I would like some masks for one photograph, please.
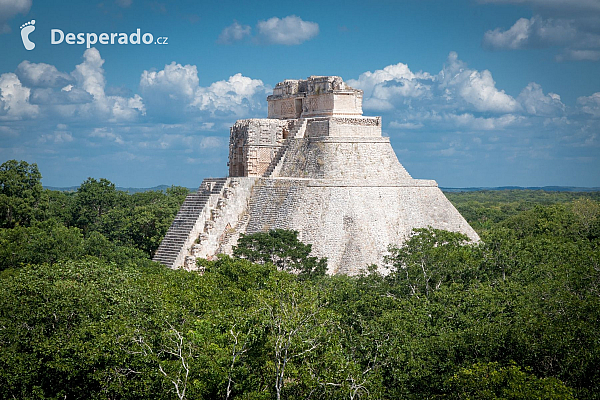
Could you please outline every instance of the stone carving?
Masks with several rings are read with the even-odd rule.
[[[281,103],[281,112],[283,115],[294,114],[294,105],[292,101],[286,101]]]
[[[313,116],[348,115],[362,115],[362,91],[347,86],[339,76],[312,76],[305,80],[288,80],[278,83],[273,91],[273,95],[268,96],[268,118],[287,119]]]
[[[381,117],[373,118],[353,118],[349,117],[345,118],[335,117],[330,119],[333,120],[331,121],[341,124],[357,125],[364,126],[381,126]]]
[[[343,80],[340,77],[336,76],[337,77],[333,77],[332,86],[333,90],[341,90],[345,89]]]

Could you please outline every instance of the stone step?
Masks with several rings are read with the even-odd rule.
[[[281,161],[287,149],[287,144],[284,144],[278,151],[268,168],[265,172],[263,176],[266,177],[271,177],[273,173],[273,172],[277,167]]]
[[[173,264],[179,255],[184,245],[190,238],[190,233],[208,207],[208,204],[212,196],[220,197],[228,178],[206,178],[202,183],[196,192],[188,195],[179,210],[171,226],[162,241],[153,259],[169,267],[173,267]],[[214,183],[213,187],[209,190],[205,187],[210,183]]]

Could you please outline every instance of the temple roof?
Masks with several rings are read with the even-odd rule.
[[[304,80],[285,80],[277,84],[273,90],[273,94],[267,97],[268,100],[273,100],[281,98],[295,97],[321,94],[337,92],[363,92],[347,85],[340,76],[311,76]]]

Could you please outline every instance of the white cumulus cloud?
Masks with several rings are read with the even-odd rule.
[[[105,139],[111,142],[114,142],[121,145],[125,143],[125,142],[120,135],[113,132],[113,130],[106,127],[96,128],[89,134],[89,137]]]
[[[84,61],[76,67],[72,74],[77,82],[78,86],[94,96],[95,100],[99,100],[105,96],[104,92],[105,84],[104,71],[102,67],[104,61],[101,57],[99,52],[96,48],[92,48],[85,51],[83,57]]]
[[[141,76],[140,83],[140,88],[147,104],[154,112],[159,113],[168,111],[170,117],[183,117],[186,113],[207,112],[212,116],[221,117],[236,116],[240,117],[250,115],[263,108],[268,89],[261,80],[246,77],[239,73],[232,76],[227,80],[217,81],[206,87],[199,86],[198,72],[196,66],[178,64],[173,62],[160,71],[144,71]]]
[[[544,94],[542,88],[539,84],[533,82],[530,83],[522,90],[517,99],[527,113],[534,115],[547,116],[555,116],[559,115],[565,111],[565,105],[562,103],[559,95],[554,93]]]
[[[373,112],[383,115],[384,120],[390,121],[387,126],[392,130],[404,131],[411,135],[417,132],[503,132],[503,135],[512,135],[516,131],[524,133],[537,129],[549,131],[553,129],[564,128],[566,120],[575,110],[566,106],[557,93],[545,93],[539,84],[532,82],[522,89],[515,98],[497,86],[490,71],[470,68],[455,52],[451,52],[441,70],[436,74],[421,71],[413,73],[407,65],[402,63],[394,64],[378,70],[361,73],[357,79],[347,81],[349,85],[364,90],[363,107],[367,115]],[[583,114],[600,115],[600,93],[579,99],[579,116]]]
[[[448,100],[454,100],[458,97],[471,105],[478,111],[501,112],[512,112],[519,109],[519,105],[513,97],[507,94],[502,90],[497,89],[491,73],[489,70],[478,71],[467,68],[465,63],[458,59],[457,53],[451,52],[448,57],[447,62],[443,69],[438,76],[439,86],[446,91],[445,95]]]
[[[442,70],[436,76],[426,72],[412,72],[406,64],[398,63],[373,72],[369,71],[361,74],[358,79],[348,81],[349,85],[364,90],[363,105],[366,109],[385,111],[404,106],[415,107],[425,104],[441,109],[472,109],[472,111],[502,113],[519,111],[520,106],[514,98],[497,88],[489,70],[479,71],[468,68],[466,64],[460,60],[455,52],[451,52]]]
[[[600,92],[596,92],[590,96],[582,96],[577,99],[577,103],[581,108],[582,111],[595,117],[600,117]]]
[[[57,70],[55,66],[43,63],[21,62],[17,68],[16,74],[12,74],[6,82],[11,81],[11,89],[7,87],[3,89],[4,94],[10,97],[10,101],[4,100],[5,108],[10,107],[13,115],[18,108],[26,111],[19,112],[21,117],[30,116],[41,112],[51,116],[57,116],[61,118],[99,119],[105,121],[131,121],[145,114],[145,106],[141,97],[137,94],[132,97],[106,95],[106,81],[103,68],[104,61],[96,48],[90,48],[83,53],[83,62],[75,66],[75,70],[68,74]],[[16,92],[20,93],[17,101]]]
[[[43,63],[32,63],[24,59],[17,67],[16,73],[23,84],[29,87],[43,87],[48,88],[64,86],[70,83],[73,79],[69,74],[58,71],[54,65]]]
[[[414,74],[405,63],[398,63],[373,72],[369,71],[362,73],[357,80],[349,80],[348,84],[353,87],[362,89],[365,96],[369,97],[376,91],[385,96],[386,92],[390,92],[403,95],[404,96],[417,97],[421,96],[426,89],[423,85],[418,85],[417,79],[426,79],[431,77],[422,73]]]
[[[57,144],[62,143],[73,142],[73,138],[72,133],[64,130],[56,130],[50,134],[42,134],[39,139],[40,143],[52,142]]]
[[[83,57],[83,62],[76,66],[75,70],[71,74],[76,82],[75,89],[81,89],[93,96],[92,102],[81,105],[76,111],[83,116],[90,115],[94,115],[107,118],[111,121],[117,121],[132,120],[146,113],[145,106],[141,97],[137,94],[130,98],[119,96],[110,96],[106,95],[105,90],[106,82],[102,66],[104,62],[98,50],[94,48],[90,48],[85,51]],[[67,90],[60,90],[63,92],[73,92],[73,86]]]
[[[531,7],[534,12],[533,18],[520,18],[509,28],[498,27],[485,33],[482,42],[483,47],[492,50],[509,50],[554,47],[558,47],[559,51],[555,57],[556,61],[572,60],[577,61],[600,61],[600,32],[598,28],[600,24],[600,1],[596,0],[491,0],[483,1],[479,2],[494,3],[519,3]]]
[[[569,60],[576,61],[596,61],[600,60],[600,50],[583,50],[569,49],[565,49],[562,53],[557,55],[555,58],[558,61],[565,61]]]
[[[283,18],[273,17],[267,20],[259,21],[257,25],[258,33],[258,40],[263,43],[272,44],[293,45],[297,45],[318,35],[319,31],[319,27],[318,23],[302,20],[299,16],[291,15]]]
[[[196,93],[196,96],[192,106],[215,113],[219,112],[232,113],[237,116],[242,116],[250,110],[257,109],[261,109],[264,105],[266,97],[268,93],[268,89],[261,80],[246,77],[239,73],[230,77],[227,81],[223,80],[212,83],[209,87],[199,87]]]
[[[189,102],[193,97],[199,85],[198,73],[196,65],[187,65],[183,66],[173,61],[162,70],[158,71],[143,71],[140,80],[140,87],[143,92],[149,90],[167,95],[171,100],[180,101],[185,101]]]
[[[365,108],[382,111],[394,108],[395,103],[400,102],[408,98],[416,98],[428,96],[431,90],[430,83],[432,77],[428,74],[421,72],[414,74],[405,63],[398,63],[373,72],[369,71],[362,73],[357,80],[349,80],[348,84],[352,87],[363,90],[364,96],[364,104]]]
[[[484,34],[483,43],[484,47],[496,50],[501,49],[517,49],[543,47],[558,45],[565,45],[575,40],[577,36],[577,31],[572,21],[559,19],[544,19],[538,15],[530,19],[522,18],[517,21],[510,29],[506,30],[499,28],[488,31]]]
[[[504,129],[523,121],[523,117],[510,114],[503,115],[499,117],[477,117],[471,113],[457,114],[452,113],[443,115],[443,120],[448,122],[457,127],[469,130],[480,131],[491,131]]]
[[[223,30],[219,36],[217,42],[223,44],[230,44],[234,42],[242,40],[245,37],[251,35],[251,27],[247,25],[242,25],[235,21],[234,23]]]
[[[38,88],[32,89],[30,100],[31,104],[48,105],[52,104],[55,105],[74,105],[88,103],[92,102],[94,100],[93,96],[81,88],[71,87],[70,90],[62,90],[58,91],[51,88]]]
[[[39,110],[39,106],[31,104],[29,101],[31,90],[23,85],[16,74],[12,73],[0,74],[0,120],[16,120],[38,116]]]

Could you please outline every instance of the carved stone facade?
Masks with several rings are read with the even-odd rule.
[[[287,119],[340,115],[362,115],[362,91],[354,89],[346,85],[340,77],[334,76],[312,76],[305,80],[286,80],[277,84],[272,95],[268,96],[268,118]]]
[[[263,176],[279,150],[283,146],[284,140],[288,137],[290,129],[290,122],[278,119],[248,119],[237,121],[230,131],[229,156],[229,176]]]
[[[306,80],[287,80],[278,84],[269,98],[269,119],[238,120],[230,130],[229,178],[205,180],[198,192],[188,197],[154,259],[173,268],[194,269],[193,257],[211,258],[220,253],[230,254],[240,234],[279,228],[297,230],[303,241],[312,245],[314,255],[328,258],[328,273],[356,274],[369,265],[376,264],[382,273],[386,273],[385,258],[389,244],[400,245],[415,227],[431,227],[465,233],[472,241],[480,240],[475,232],[442,193],[435,181],[413,179],[398,160],[389,142],[381,133],[381,117],[362,117],[362,91],[350,88],[338,77],[311,76]]]
[[[275,167],[273,163],[279,161],[278,157],[285,140],[306,137],[381,137],[381,117],[362,117],[362,91],[354,89],[345,84],[341,78],[336,76],[312,76],[305,80],[286,80],[277,84],[273,91],[273,95],[267,96],[269,119],[250,119],[237,121],[230,131],[229,156],[229,176],[253,176],[257,177],[270,175]]]

